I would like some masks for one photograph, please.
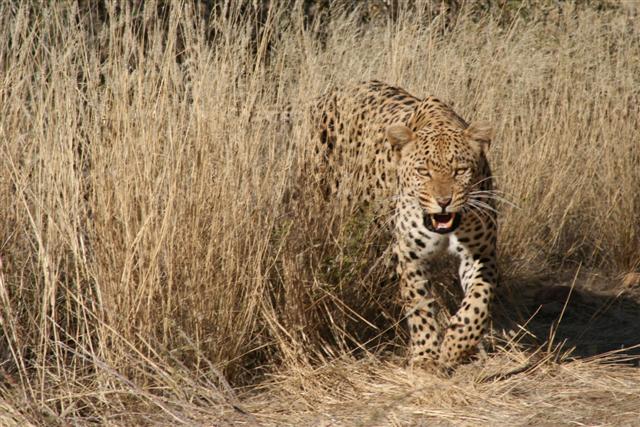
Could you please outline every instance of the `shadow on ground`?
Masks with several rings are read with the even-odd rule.
[[[532,341],[533,345],[562,344],[563,350],[573,349],[569,357],[584,358],[611,352],[616,352],[622,362],[640,367],[640,286],[621,287],[621,280],[591,273],[568,276],[561,280],[537,277],[507,285],[509,295],[499,299],[497,310],[513,318],[513,310],[509,310],[504,301],[516,301],[518,323],[526,322],[526,329],[536,337]]]

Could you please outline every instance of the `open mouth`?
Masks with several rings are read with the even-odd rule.
[[[425,226],[431,231],[442,234],[451,232],[455,230],[459,225],[460,221],[460,213],[444,213],[442,214],[424,214],[424,220]]]

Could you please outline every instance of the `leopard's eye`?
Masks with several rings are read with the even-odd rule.
[[[460,168],[457,168],[454,173],[454,176],[460,176],[466,173],[469,169],[468,167],[464,167]]]
[[[431,177],[431,173],[430,172],[427,168],[423,167],[420,167],[415,170],[419,173],[418,174],[424,177],[429,178]]]

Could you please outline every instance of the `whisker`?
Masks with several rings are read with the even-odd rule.
[[[493,224],[497,227],[497,222],[494,213],[499,213],[493,209],[493,212],[489,210],[484,206],[478,205],[474,202],[478,201],[470,201],[467,206],[469,211],[478,217],[479,214],[490,219]],[[482,222],[483,226],[487,226],[481,218],[477,218]]]
[[[472,199],[468,200],[466,205],[472,208],[483,215],[492,216],[496,213],[499,213],[494,209],[492,209],[489,205],[485,204],[482,203],[476,200]]]
[[[507,199],[491,197],[486,197],[490,200],[498,203],[499,204],[503,204],[516,209],[521,209],[521,207],[517,204]]]
[[[476,199],[469,199],[469,202],[474,205],[478,207],[480,207],[486,210],[488,210],[497,214],[499,212],[497,209],[486,203]]]
[[[498,197],[484,196],[481,198],[485,199],[484,198],[496,201],[507,205],[514,208],[520,209],[522,208],[518,205],[506,199]],[[475,197],[471,197],[475,200],[479,200],[479,199]]]
[[[514,202],[494,192],[490,191],[473,191],[469,193],[470,197],[475,199],[482,198],[486,198],[491,199],[508,204],[512,207],[520,209],[520,207]]]
[[[502,190],[496,189],[492,189],[488,190],[476,190],[472,192],[484,193],[503,194],[508,194],[508,193]]]

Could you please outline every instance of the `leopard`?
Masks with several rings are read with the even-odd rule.
[[[493,127],[487,121],[466,122],[446,103],[433,96],[419,98],[400,88],[375,79],[331,88],[317,98],[312,107],[314,173],[328,197],[339,197],[352,203],[386,207],[391,238],[390,252],[395,262],[402,304],[409,333],[408,354],[410,363],[452,368],[476,355],[488,330],[491,306],[498,280],[496,253],[498,229],[494,180],[488,160],[488,153],[494,134]],[[447,252],[459,260],[458,273],[463,295],[457,310],[450,316],[441,316],[434,279],[434,266]]]

